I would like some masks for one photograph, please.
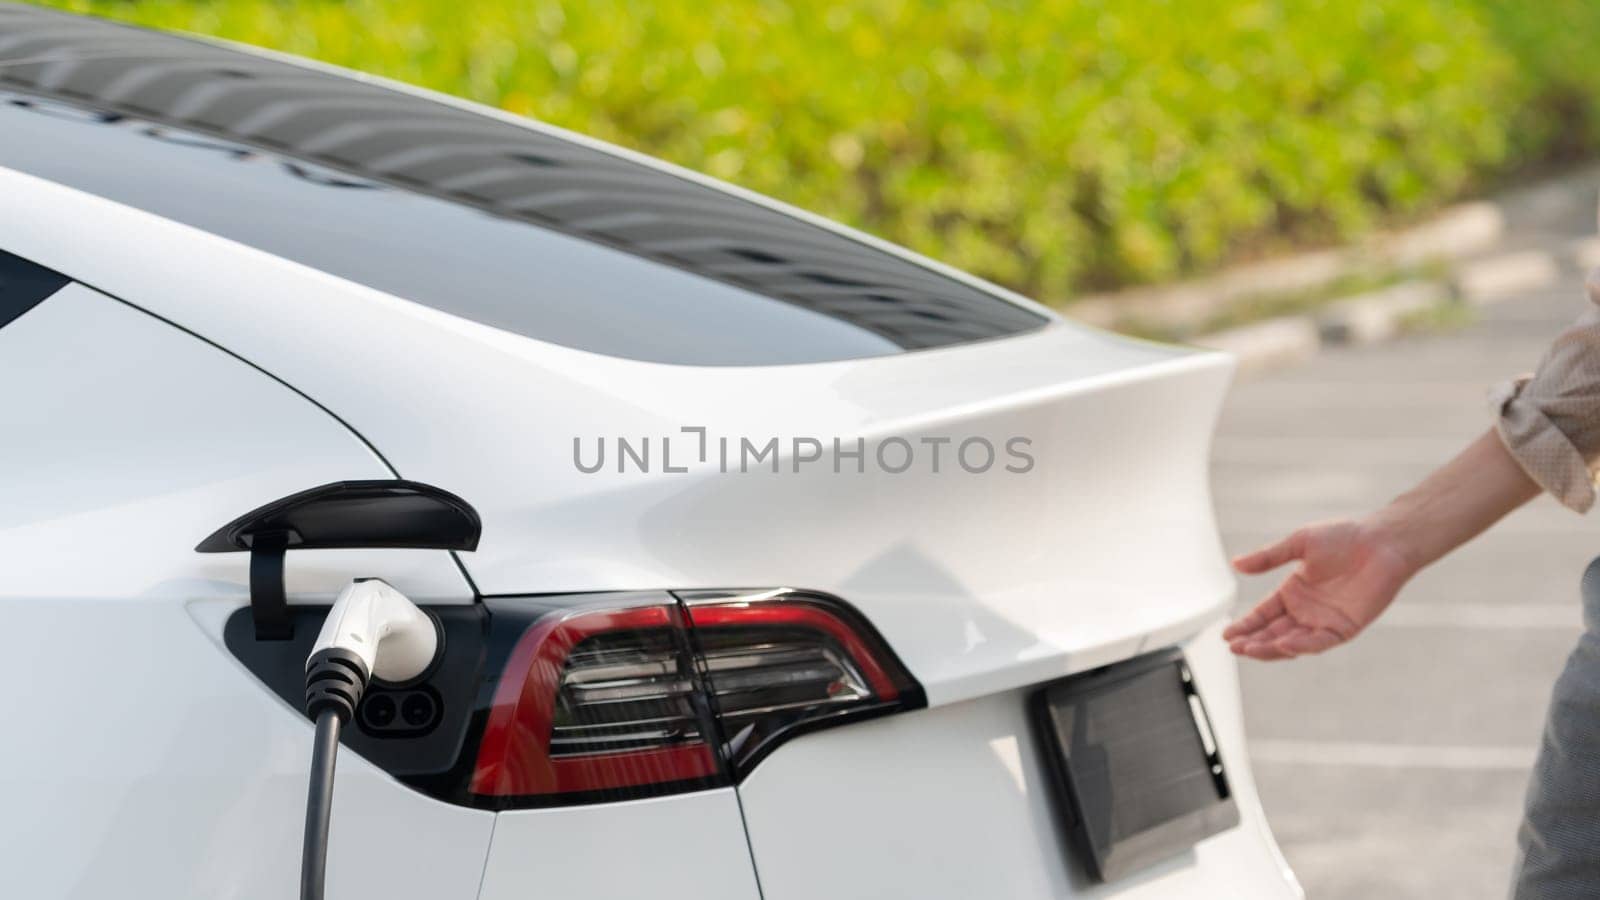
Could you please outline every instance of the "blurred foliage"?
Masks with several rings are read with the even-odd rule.
[[[1293,245],[1337,240],[1425,212],[1504,174],[1600,147],[1600,68],[1589,61],[1600,38],[1600,5],[1586,0],[1164,0],[920,0],[684,2],[680,0],[144,0],[58,0],[50,5],[263,45],[458,94],[657,155],[836,218],[1048,301],[1119,284],[1163,279]]]

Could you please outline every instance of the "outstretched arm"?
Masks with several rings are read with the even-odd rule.
[[[1497,425],[1413,489],[1365,519],[1309,525],[1274,544],[1233,560],[1236,570],[1256,575],[1294,561],[1300,564],[1270,596],[1223,632],[1233,652],[1260,659],[1279,659],[1323,651],[1352,638],[1381,614],[1416,572],[1472,538],[1543,490],[1577,512],[1587,511],[1596,501],[1595,482],[1600,476],[1600,273],[1597,269],[1586,285],[1592,306],[1552,343],[1533,376],[1502,384],[1493,394]]]
[[[1523,470],[1496,432],[1491,429],[1417,486],[1367,518],[1310,525],[1269,546],[1235,558],[1232,565],[1243,574],[1260,574],[1294,561],[1300,564],[1271,595],[1223,632],[1234,653],[1269,661],[1320,652],[1351,639],[1386,610],[1404,584],[1418,571],[1469,540],[1538,494],[1541,487]]]

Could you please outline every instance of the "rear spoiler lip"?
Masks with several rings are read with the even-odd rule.
[[[924,683],[929,708],[956,703],[998,693],[1035,686],[1129,659],[1154,650],[1184,644],[1203,634],[1208,627],[1222,620],[1233,605],[1235,590],[1230,591],[1185,614],[1154,627],[1133,627],[1122,633],[1065,643],[1003,669],[984,668],[946,677],[934,684]]]

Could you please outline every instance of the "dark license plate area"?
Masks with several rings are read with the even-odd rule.
[[[1173,648],[1054,683],[1035,694],[1033,712],[1057,789],[1057,806],[1092,875],[1106,882],[1183,851],[1204,838],[1237,825],[1239,818],[1218,749],[1192,674],[1179,651]]]

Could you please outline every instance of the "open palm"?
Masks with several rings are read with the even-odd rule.
[[[1262,660],[1286,659],[1303,654],[1317,653],[1350,640],[1385,610],[1416,569],[1374,530],[1356,522],[1342,521],[1307,526],[1274,544],[1234,559],[1233,566],[1243,574],[1261,574],[1293,561],[1301,563],[1265,600],[1222,632],[1234,653]]]

